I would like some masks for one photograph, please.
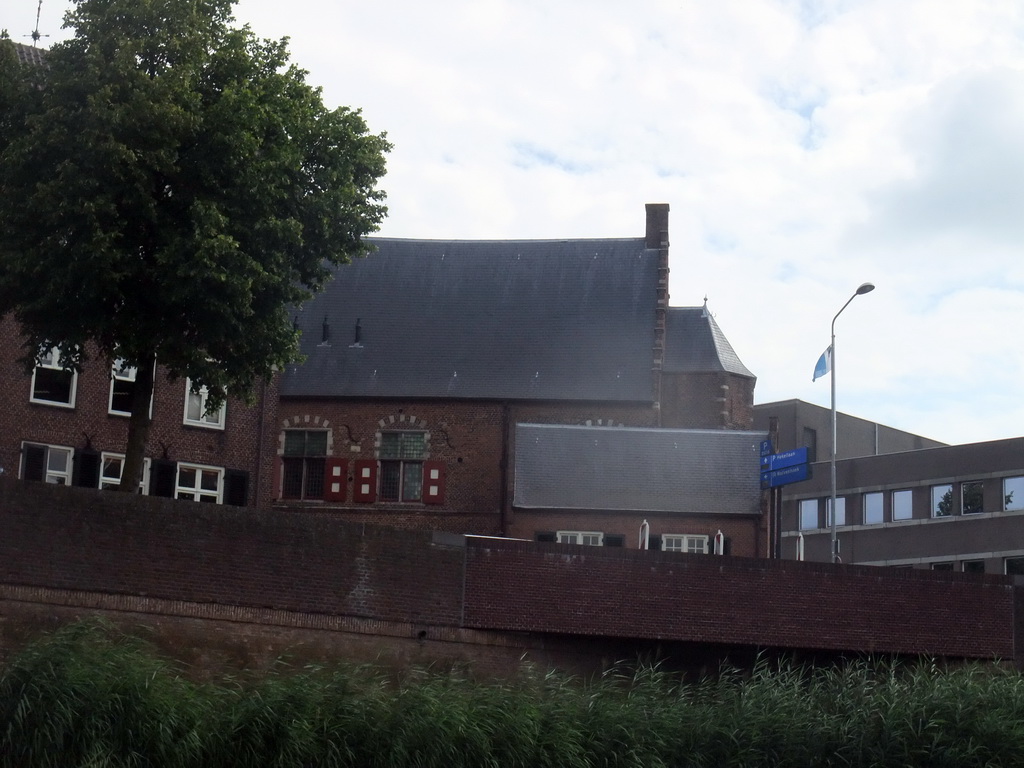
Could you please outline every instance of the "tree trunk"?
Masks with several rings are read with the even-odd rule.
[[[136,493],[142,480],[146,445],[151,424],[150,407],[154,388],[155,354],[150,354],[146,359],[139,362],[136,374],[122,475],[118,491]]]

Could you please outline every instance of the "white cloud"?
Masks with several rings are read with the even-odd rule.
[[[382,0],[378,3],[242,0],[235,14],[265,37],[289,36],[294,57],[331,104],[360,106],[373,130],[386,130],[395,145],[385,183],[391,211],[381,233],[392,236],[482,238],[639,236],[643,231],[645,201],[672,205],[672,303],[697,306],[705,297],[743,361],[758,375],[757,400],[799,398],[828,405],[828,383],[809,381],[815,361],[829,341],[829,322],[859,283],[872,280],[878,290],[852,302],[837,323],[839,408],[950,443],[1024,434],[1024,404],[1017,403],[1024,362],[1012,341],[1024,322],[1024,269],[1020,263],[1024,109],[1024,5],[1014,0],[656,0],[555,3],[538,0]],[[45,3],[44,16],[60,11],[57,3]]]

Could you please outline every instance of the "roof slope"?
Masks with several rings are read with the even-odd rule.
[[[283,396],[399,397],[606,401],[648,401],[653,398],[652,371],[657,283],[658,251],[645,249],[643,238],[551,241],[443,241],[370,238],[377,252],[336,269],[334,279],[298,313],[305,363],[287,369],[282,381]],[[331,329],[329,343],[322,343],[324,318]]]
[[[517,424],[516,431],[514,506],[521,508],[564,509],[711,514],[758,514],[760,499],[759,460],[760,442],[768,437],[766,432],[719,430],[686,430]]]
[[[24,65],[33,65],[40,66],[45,65],[46,49],[42,49],[12,41],[19,62]]]
[[[666,349],[663,370],[668,373],[690,373],[727,372],[751,378],[757,377],[743,364],[706,306],[703,307],[669,308],[666,319]]]

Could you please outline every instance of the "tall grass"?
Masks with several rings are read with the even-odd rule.
[[[946,670],[934,665],[868,661],[818,669],[763,662],[747,673],[731,671],[691,684],[654,667],[614,671],[590,682],[527,668],[515,681],[478,683],[464,675],[411,671],[397,680],[369,667],[286,667],[258,676],[232,676],[198,684],[139,640],[102,625],[86,624],[69,627],[25,650],[0,672],[0,767],[29,768],[36,766],[243,766],[332,766],[444,768],[667,768],[707,766],[1024,766],[1024,677],[994,665],[969,665]]]

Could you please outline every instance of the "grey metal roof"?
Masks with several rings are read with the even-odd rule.
[[[398,397],[610,401],[650,401],[653,396],[652,369],[659,252],[646,249],[642,238],[550,241],[445,241],[369,238],[378,250],[369,256],[336,269],[334,279],[298,313],[305,363],[288,367],[282,380],[282,396]],[[325,316],[330,327],[330,344],[321,344]]]
[[[726,372],[752,378],[757,378],[741,361],[705,304],[705,307],[668,308],[666,320],[666,346],[663,370],[670,373],[689,373]]]
[[[761,441],[767,439],[767,432],[719,430],[689,430],[525,424],[516,425],[514,506],[521,508],[659,512],[699,514],[757,514],[760,502],[759,451]]]

